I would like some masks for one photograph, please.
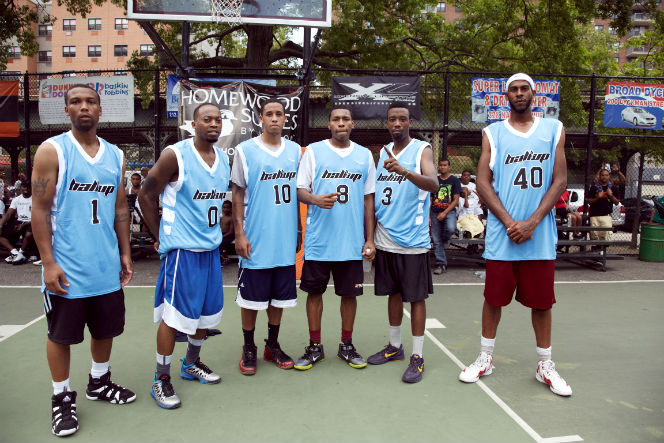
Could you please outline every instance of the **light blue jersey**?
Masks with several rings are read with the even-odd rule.
[[[305,234],[305,259],[320,261],[362,260],[362,248],[365,242],[364,229],[364,205],[365,185],[373,165],[373,159],[370,152],[364,147],[351,142],[351,146],[342,150],[349,153],[343,157],[331,147],[326,140],[309,145],[307,155],[313,155],[312,193],[318,195],[339,192],[338,200],[331,209],[324,209],[312,204],[308,205],[307,220]],[[300,169],[305,167],[303,158]]]
[[[245,141],[237,146],[237,157],[235,161],[241,161],[246,185],[244,201],[244,230],[251,246],[250,259],[240,258],[239,266],[243,268],[262,269],[294,265],[296,257],[298,222],[298,208],[296,180],[297,169],[301,154],[299,145],[283,137],[280,148],[271,148],[262,143],[259,136]]]
[[[494,123],[483,129],[489,140],[491,150],[490,167],[493,173],[493,187],[501,202],[514,221],[522,221],[528,219],[538,207],[552,183],[556,146],[561,137],[562,123],[555,119],[536,118],[528,133],[517,132],[506,120]],[[542,220],[533,232],[532,238],[518,245],[508,238],[506,227],[490,212],[487,221],[484,258],[494,260],[511,261],[534,260],[554,260],[556,256],[555,245],[558,239],[553,209]]]
[[[399,245],[405,248],[430,248],[429,225],[430,192],[421,190],[406,178],[394,172],[390,173],[383,166],[388,156],[383,147],[378,160],[375,195],[375,208],[377,220],[388,233],[391,239]],[[427,142],[413,138],[410,143],[396,155],[396,159],[404,168],[421,174],[421,158],[423,150],[429,146]],[[387,149],[392,150],[393,143],[387,144]]]
[[[84,150],[71,131],[45,141],[56,149],[58,160],[58,176],[55,193],[51,209],[51,221],[53,234],[52,245],[54,259],[64,272],[69,284],[65,298],[82,298],[111,293],[121,288],[120,279],[121,267],[117,237],[114,227],[117,190],[122,184],[123,153],[117,147],[99,138],[99,150],[93,159]],[[42,291],[46,290],[42,274]]]
[[[230,181],[230,168],[227,154],[214,146],[216,156],[213,165],[209,167],[194,146],[192,137],[165,148],[172,149],[176,156],[178,164],[178,181],[168,183],[162,193],[162,202],[163,208],[159,231],[159,252],[162,256],[169,251],[174,249],[211,250],[218,248],[222,240],[222,233],[219,224],[222,203]]]

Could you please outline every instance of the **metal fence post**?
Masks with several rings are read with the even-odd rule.
[[[29,74],[25,73],[23,77],[24,107],[24,145],[26,160],[26,176],[28,181],[30,181],[32,169],[31,154],[31,148],[30,137],[31,133],[30,126],[30,104],[29,93],[30,87],[29,78]]]
[[[636,249],[637,245],[637,241],[641,220],[641,205],[642,189],[643,173],[645,157],[645,153],[641,152],[639,154],[640,158],[638,172],[637,191],[635,209],[632,231],[631,247]]]
[[[587,138],[586,164],[586,168],[584,182],[584,189],[588,190],[590,186],[590,177],[592,176],[591,163],[594,135],[594,108],[596,93],[596,77],[593,72],[591,79],[590,104]],[[585,217],[588,213],[589,205],[587,201],[585,201],[583,206],[584,210],[583,213]]]
[[[448,69],[445,74],[444,96],[443,119],[443,127],[442,154],[442,158],[447,158],[448,139],[449,129],[449,106],[450,84],[450,72]],[[435,161],[435,165],[437,166],[438,159],[434,159]]]
[[[160,95],[160,71],[158,68],[155,72],[154,85],[154,118],[155,122],[154,139],[154,162],[156,163],[159,158],[160,154],[161,130],[161,118]]]

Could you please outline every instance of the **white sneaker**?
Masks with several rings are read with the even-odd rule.
[[[11,250],[9,256],[5,258],[5,262],[7,263],[11,263],[19,253],[19,251],[15,248]]]
[[[490,375],[494,367],[492,363],[492,355],[481,351],[475,362],[462,371],[459,376],[459,380],[466,383],[473,383],[479,380],[480,376]]]
[[[32,263],[32,264],[36,266],[42,266],[42,260],[37,260]]]
[[[572,396],[572,389],[560,375],[556,371],[554,362],[551,360],[547,360],[538,362],[536,374],[536,379],[540,382],[549,385],[551,391],[560,396]]]

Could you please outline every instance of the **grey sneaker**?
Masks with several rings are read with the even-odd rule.
[[[349,341],[346,343],[340,343],[338,352],[337,357],[345,361],[348,365],[354,368],[359,369],[366,367],[367,363],[365,359],[358,353],[356,351],[353,344]]]
[[[171,383],[171,379],[169,375],[163,375],[158,379],[156,379],[156,373],[152,383],[151,395],[155,400],[158,406],[167,409],[174,409],[181,406],[181,401],[175,392]]]
[[[400,345],[398,349],[389,342],[382,350],[368,357],[367,362],[373,365],[378,365],[386,363],[389,361],[398,360],[402,360],[405,358],[404,355],[403,345]]]
[[[213,372],[211,369],[201,362],[199,357],[194,363],[187,365],[185,363],[185,358],[181,358],[182,363],[180,377],[186,380],[197,380],[201,383],[206,384],[217,384],[222,381],[221,376]]]
[[[442,266],[438,265],[433,268],[433,274],[437,275],[441,275],[443,272]]]
[[[409,365],[402,377],[402,381],[409,383],[416,383],[422,381],[422,376],[424,364],[423,358],[416,354],[412,354],[410,360]]]
[[[310,369],[313,365],[325,359],[323,345],[318,343],[311,343],[309,346],[305,347],[305,351],[304,355],[295,362],[293,367],[298,370],[306,370]]]

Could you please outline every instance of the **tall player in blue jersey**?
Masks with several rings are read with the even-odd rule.
[[[182,404],[171,383],[170,368],[177,330],[188,334],[188,345],[186,355],[181,361],[180,377],[186,380],[196,380],[204,384],[215,384],[221,382],[221,377],[200,361],[199,355],[207,329],[218,324],[222,316],[223,302],[223,291],[219,248],[222,238],[219,222],[223,200],[230,178],[230,168],[228,155],[212,144],[218,140],[222,126],[221,114],[217,106],[207,103],[194,109],[192,126],[195,132],[194,137],[179,142],[164,149],[155,165],[150,171],[139,193],[140,204],[149,230],[158,234],[156,245],[161,257],[161,266],[155,290],[154,321],[159,323],[157,335],[157,363],[151,393],[158,406],[168,409],[177,408]],[[160,220],[158,211],[158,198],[161,193],[163,206]]]
[[[414,383],[421,381],[424,363],[422,354],[426,316],[426,300],[433,290],[429,256],[430,243],[429,226],[430,193],[438,190],[438,181],[435,170],[431,146],[427,142],[409,137],[410,126],[412,122],[407,104],[396,102],[389,105],[386,124],[393,141],[382,149],[378,163],[375,194],[375,207],[377,222],[375,234],[376,256],[375,295],[388,295],[389,343],[385,348],[368,358],[368,363],[377,365],[404,358],[404,350],[401,341],[401,326],[403,315],[403,302],[411,303],[411,325],[413,349],[409,364],[402,377],[403,382]]]
[[[458,379],[468,383],[475,382],[482,376],[491,374],[493,370],[492,355],[502,307],[510,303],[516,289],[516,301],[530,308],[538,358],[536,379],[548,385],[553,392],[562,396],[570,396],[573,390],[557,372],[551,357],[551,308],[555,302],[554,279],[557,235],[553,207],[565,189],[567,172],[564,148],[565,137],[562,123],[555,119],[535,117],[531,108],[536,86],[529,75],[518,73],[510,77],[505,84],[506,96],[511,108],[510,118],[490,125],[484,129],[481,154],[478,165],[477,189],[490,210],[487,223],[485,248],[486,270],[480,353],[475,362],[461,372]]]
[[[304,354],[294,365],[295,369],[304,370],[309,369],[325,357],[321,341],[322,297],[332,272],[336,294],[340,296],[341,338],[337,356],[354,368],[364,368],[367,363],[356,350],[352,342],[352,335],[357,306],[357,296],[362,295],[363,275],[362,257],[372,260],[375,254],[374,237],[374,217],[375,165],[371,152],[364,147],[351,142],[350,135],[354,125],[350,109],[340,107],[332,107],[328,123],[332,138],[309,145],[302,158],[298,172],[298,200],[308,204],[304,259],[300,288],[307,293],[307,312],[310,340]]]
[[[52,432],[59,437],[77,432],[76,393],[69,388],[70,345],[82,342],[86,323],[91,335],[92,366],[86,393],[86,399],[107,401],[113,404],[125,404],[135,400],[135,393],[111,381],[109,367],[113,338],[123,333],[125,314],[123,287],[130,281],[133,271],[129,241],[129,217],[123,182],[125,161],[121,150],[97,136],[97,125],[102,112],[98,93],[88,85],[74,85],[65,92],[65,113],[70,117],[72,126],[70,131],[47,140],[37,149],[32,177],[33,187],[32,230],[42,258],[42,289],[48,328],[47,355],[53,386],[52,409]]]
[[[256,319],[258,310],[266,310],[268,319],[268,337],[265,341],[264,360],[272,361],[281,369],[292,369],[294,362],[281,348],[278,339],[283,308],[293,307],[297,304],[295,266],[296,252],[301,241],[301,234],[298,230],[298,205],[296,193],[296,181],[297,169],[301,155],[300,147],[295,143],[281,136],[287,118],[283,102],[271,97],[262,103],[260,119],[264,131],[261,135],[245,141],[237,146],[232,168],[233,205],[233,219],[235,231],[235,248],[240,256],[238,290],[236,302],[241,308],[241,317],[244,340],[239,368],[243,375],[254,375],[257,367],[257,348],[254,341]]]

